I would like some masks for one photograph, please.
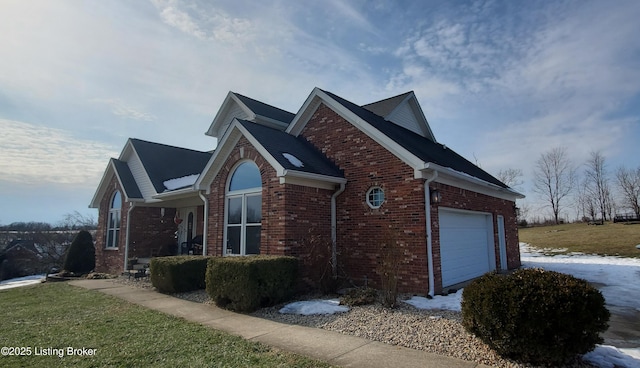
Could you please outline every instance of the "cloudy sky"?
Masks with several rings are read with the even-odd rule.
[[[73,210],[98,217],[96,212],[87,208],[110,157],[117,157],[129,137],[202,150],[215,149],[216,139],[203,135],[230,89],[295,113],[314,87],[321,87],[360,105],[414,90],[437,139],[493,174],[504,168],[521,168],[525,175],[521,191],[533,202],[537,197],[529,190],[534,163],[541,153],[558,146],[566,147],[575,165],[581,165],[593,149],[603,152],[611,172],[619,166],[640,167],[640,1],[345,1],[248,1],[242,0],[196,1],[168,0],[137,1],[1,0],[0,13],[0,225],[22,220],[56,223]]]

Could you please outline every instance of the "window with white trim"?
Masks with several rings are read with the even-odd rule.
[[[384,195],[384,190],[380,187],[376,186],[369,189],[366,194],[366,201],[369,206],[373,209],[380,208],[383,203],[385,198]]]
[[[105,248],[113,249],[118,248],[119,236],[120,230],[121,216],[122,198],[120,192],[116,191],[113,195],[110,204],[108,217],[107,222],[107,236],[106,241]]]
[[[259,169],[252,161],[245,161],[237,166],[229,182],[226,197],[226,240],[225,255],[247,255],[260,253],[261,214],[262,204],[262,184]]]

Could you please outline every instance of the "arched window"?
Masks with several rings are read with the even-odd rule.
[[[120,231],[121,214],[122,198],[120,192],[116,191],[113,195],[110,204],[109,212],[107,221],[107,231],[106,248],[118,248],[119,233]]]
[[[262,182],[258,167],[252,161],[245,161],[237,166],[230,179],[226,196],[226,240],[225,255],[239,255],[260,254],[260,244],[262,197]]]

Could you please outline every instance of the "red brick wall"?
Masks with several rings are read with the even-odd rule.
[[[176,243],[174,236],[177,226],[173,220],[175,208],[165,208],[164,217],[161,213],[161,208],[153,207],[135,207],[131,212],[129,257],[147,258],[159,252],[165,255],[170,246]],[[126,244],[127,217],[130,204],[123,201],[121,212],[121,219],[118,249],[105,249],[107,224],[111,198],[116,190],[120,190],[124,200],[124,195],[114,175],[109,184],[109,188],[102,199],[100,204],[98,218],[98,227],[96,233],[96,271],[116,274],[120,274],[124,269],[124,259]]]
[[[414,170],[326,106],[321,105],[300,134],[319,148],[343,170],[348,181],[345,192],[338,197],[337,205],[339,264],[349,277],[360,282],[365,278],[375,286],[379,286],[379,265],[381,260],[380,243],[386,238],[395,239],[401,245],[403,259],[399,274],[399,287],[402,292],[428,292],[428,277],[426,243],[426,224],[423,179],[414,179]],[[432,187],[440,189],[443,200],[441,206],[493,213],[496,265],[500,266],[497,229],[497,215],[504,215],[505,223],[508,269],[520,267],[520,261],[514,202],[488,196],[454,187],[433,183]],[[442,291],[437,205],[432,205],[431,214],[434,261],[435,293]],[[366,192],[373,186],[379,186],[385,190],[385,203],[378,209],[371,209],[366,202]]]
[[[279,220],[272,217],[270,208],[279,206],[277,202],[271,203],[271,198],[267,194],[271,191],[277,192],[280,185],[275,171],[270,165],[243,136],[223,165],[210,187],[208,224],[207,255],[222,256],[225,243],[224,236],[224,219],[226,187],[229,175],[239,161],[244,160],[251,160],[258,166],[262,179],[262,192],[263,200],[262,209],[261,254],[281,254],[276,250],[280,246],[275,239],[279,239],[277,227]],[[241,155],[241,147],[243,152]]]
[[[131,212],[130,232],[129,257],[148,258],[157,255],[161,252],[163,253],[172,246],[176,244],[175,233],[178,227],[173,220],[176,210],[173,208],[165,208],[164,217],[161,213],[161,208],[153,207],[135,207]],[[123,229],[126,228],[126,222],[123,222]]]
[[[309,245],[306,240],[313,233],[330,240],[330,199],[333,191],[288,184],[281,184],[276,172],[248,141],[242,137],[210,186],[209,205],[208,234],[207,246],[209,255],[223,256],[225,196],[228,178],[240,160],[252,160],[259,168],[262,179],[262,201],[261,254],[300,256],[302,261],[301,272],[303,277],[313,284],[310,278],[311,266],[308,262]]]
[[[370,285],[379,286],[380,278],[378,265],[381,261],[380,244],[386,238],[395,238],[402,250],[404,259],[399,270],[399,287],[401,291],[428,292],[428,281],[426,243],[426,227],[423,180],[414,180],[414,170],[349,123],[325,105],[321,105],[300,134],[317,147],[343,170],[348,181],[344,192],[337,198],[337,222],[339,259],[340,269],[344,271],[348,277],[359,283],[363,283],[365,278]],[[385,195],[385,201],[379,209],[371,209],[366,202],[366,193],[373,185],[383,188]]]

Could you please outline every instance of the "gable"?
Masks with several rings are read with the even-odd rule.
[[[195,185],[197,189],[207,190],[222,168],[225,161],[234,151],[237,144],[242,138],[246,139],[276,172],[276,176],[280,178],[281,183],[287,182],[305,186],[309,186],[328,189],[332,188],[337,184],[345,182],[342,174],[338,168],[318,151],[301,137],[294,136],[277,129],[269,128],[257,123],[235,119],[224,134],[218,147]]]
[[[381,117],[390,122],[394,123],[415,133],[425,137],[435,142],[435,138],[413,91],[362,106],[365,109]]]
[[[307,99],[287,130],[290,134],[296,135],[300,134],[306,124],[310,120],[321,105],[325,105],[373,139],[390,152],[414,169],[416,178],[427,178],[432,176],[434,171],[441,173],[439,180],[447,176],[454,177],[457,183],[489,195],[512,200],[524,197],[509,188],[503,183],[450,149],[424,136],[389,121],[367,109],[355,104],[329,92],[316,88]],[[411,102],[407,105],[411,108]]]
[[[114,175],[123,190],[126,201],[157,202],[154,196],[171,191],[174,187],[167,187],[166,183],[172,180],[200,174],[211,156],[211,153],[198,151],[130,138],[127,142],[119,158],[110,160],[99,185],[89,206],[91,208],[99,208],[100,200],[105,194],[109,183]]]
[[[281,109],[233,92],[229,92],[222,105],[211,124],[206,134],[216,138],[221,138],[229,127],[233,119],[247,120],[273,128],[283,130],[287,127],[295,115],[291,113]]]
[[[132,145],[136,153],[138,160],[134,158],[128,161],[128,163],[137,182],[140,183],[139,179],[144,181],[143,173],[148,177],[153,189],[155,195],[169,190],[164,183],[170,180],[200,174],[211,156],[211,153],[198,151],[134,139],[130,139]],[[141,188],[145,197],[152,190],[149,188]]]

